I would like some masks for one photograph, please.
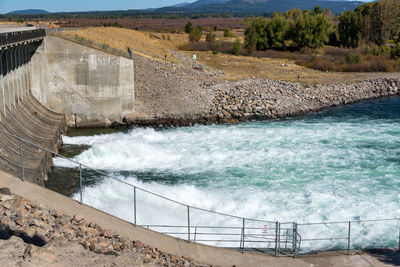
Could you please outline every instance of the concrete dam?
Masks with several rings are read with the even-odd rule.
[[[45,30],[4,31],[0,35],[0,169],[31,182],[43,185],[53,165],[52,154],[24,143],[12,136],[16,136],[38,146],[57,152],[62,143],[61,135],[66,132],[67,127],[107,126],[114,121],[120,122],[124,116],[134,112],[134,75],[133,60],[112,55],[55,37],[46,36]]]

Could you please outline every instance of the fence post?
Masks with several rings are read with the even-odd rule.
[[[25,181],[24,164],[23,153],[22,147],[22,143],[21,139],[18,139],[19,141],[20,154],[21,168],[21,177],[22,181]]]
[[[398,250],[400,253],[400,226],[399,229],[399,241]]]
[[[349,221],[348,226],[348,246],[347,253],[349,256],[350,252],[351,236],[351,221]]]
[[[137,222],[136,219],[137,221],[136,214],[137,210],[136,205],[136,186],[134,186],[134,225],[136,226]]]
[[[275,232],[275,254],[273,255],[277,256],[278,242],[278,221],[276,221]]]
[[[245,218],[243,218],[242,223],[242,253],[244,252],[245,240]]]
[[[194,240],[194,242],[196,242],[197,228],[197,226],[195,226]]]
[[[82,193],[82,164],[80,164],[79,167],[79,175],[80,191],[80,202],[82,205],[83,200]]]
[[[187,217],[188,233],[188,242],[190,242],[190,206],[187,206]]]

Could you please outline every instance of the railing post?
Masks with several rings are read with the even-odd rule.
[[[190,242],[190,206],[187,206],[187,218],[188,234],[188,242]]]
[[[295,259],[297,256],[297,252],[298,248],[297,245],[298,241],[297,239],[298,233],[297,235],[298,231],[298,225],[295,221],[294,224],[294,228],[293,232],[294,236],[294,255]]]
[[[351,239],[351,221],[349,221],[348,224],[348,245],[347,254],[350,255],[350,251]]]
[[[243,218],[242,221],[242,253],[244,252],[245,240],[245,218]]]
[[[273,255],[277,256],[278,244],[278,221],[276,221],[275,232],[275,254]]]
[[[134,186],[134,224],[136,227],[137,221],[136,221],[137,219],[137,214],[136,216],[137,211],[136,204],[136,186]]]
[[[82,164],[80,164],[79,167],[79,175],[80,191],[80,202],[82,205],[83,201],[82,193],[83,195],[82,190]]]
[[[196,242],[197,228],[197,226],[195,226],[194,240],[194,242]]]
[[[20,154],[21,168],[21,177],[22,181],[25,181],[24,164],[23,153],[22,147],[22,143],[21,139],[18,139],[19,141]]]
[[[400,251],[400,226],[399,228],[399,253]]]

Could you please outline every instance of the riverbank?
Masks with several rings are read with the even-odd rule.
[[[157,126],[187,126],[195,124],[232,123],[254,120],[265,120],[297,116],[326,109],[332,107],[350,104],[372,99],[400,95],[400,78],[393,76],[364,81],[309,85],[304,84],[264,79],[252,78],[236,81],[227,81],[223,79],[224,73],[215,71],[203,65],[195,65],[191,68],[141,57],[137,55],[135,59],[136,101],[136,113],[124,118],[124,125]],[[115,127],[122,124],[114,124]]]

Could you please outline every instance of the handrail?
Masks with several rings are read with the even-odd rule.
[[[248,245],[245,249],[245,244],[252,243],[258,244],[263,243],[275,243],[275,249],[267,248],[274,252],[274,256],[287,256],[291,255],[295,257],[298,255],[302,242],[312,241],[335,240],[347,240],[347,253],[350,254],[351,242],[351,227],[352,223],[362,223],[375,222],[396,221],[400,222],[400,218],[395,218],[373,219],[325,222],[304,223],[288,222],[283,223],[242,217],[192,206],[183,203],[134,185],[101,171],[92,168],[75,160],[66,157],[55,152],[24,139],[1,129],[0,132],[18,140],[20,151],[22,180],[24,180],[24,168],[22,143],[24,143],[73,163],[79,166],[79,183],[80,203],[83,203],[82,194],[82,168],[85,168],[103,176],[110,178],[134,189],[134,224],[139,226],[156,229],[159,228],[169,228],[174,232],[160,232],[165,234],[186,235],[188,243],[194,235],[194,242],[236,242],[240,243],[239,248],[242,252],[246,249],[252,249]],[[136,190],[140,190],[144,192],[187,208],[187,225],[144,225],[136,224]],[[307,238],[299,234],[298,229],[299,226],[327,225],[329,224],[343,224],[348,225],[347,237],[329,237]],[[234,226],[222,226],[190,225],[190,209],[198,210],[214,214],[242,220],[242,225]],[[262,234],[254,233],[254,230],[263,230],[262,227],[246,226],[246,222],[262,222],[270,225],[269,229],[269,233],[263,231]],[[196,237],[201,235],[206,236],[212,235],[216,236],[225,236],[233,238],[240,236],[240,240],[222,239],[200,239]],[[212,233],[199,231],[201,228],[205,231],[210,229],[219,230],[238,230],[238,232],[220,232]],[[177,232],[170,228],[185,229],[188,232]],[[280,228],[285,224],[291,224],[291,226]],[[292,244],[292,249],[287,248],[287,244]],[[281,248],[279,244],[285,244],[285,248]],[[400,249],[400,230],[399,232],[399,251]],[[283,241],[281,237],[287,238]],[[260,241],[253,239],[262,239]],[[194,232],[190,231],[194,228]],[[289,241],[288,237],[292,238]]]
[[[40,29],[36,30],[32,30],[20,31],[12,32],[0,33],[0,46],[2,46],[14,43],[26,41],[28,40],[40,38],[46,36],[46,33],[44,29]]]

